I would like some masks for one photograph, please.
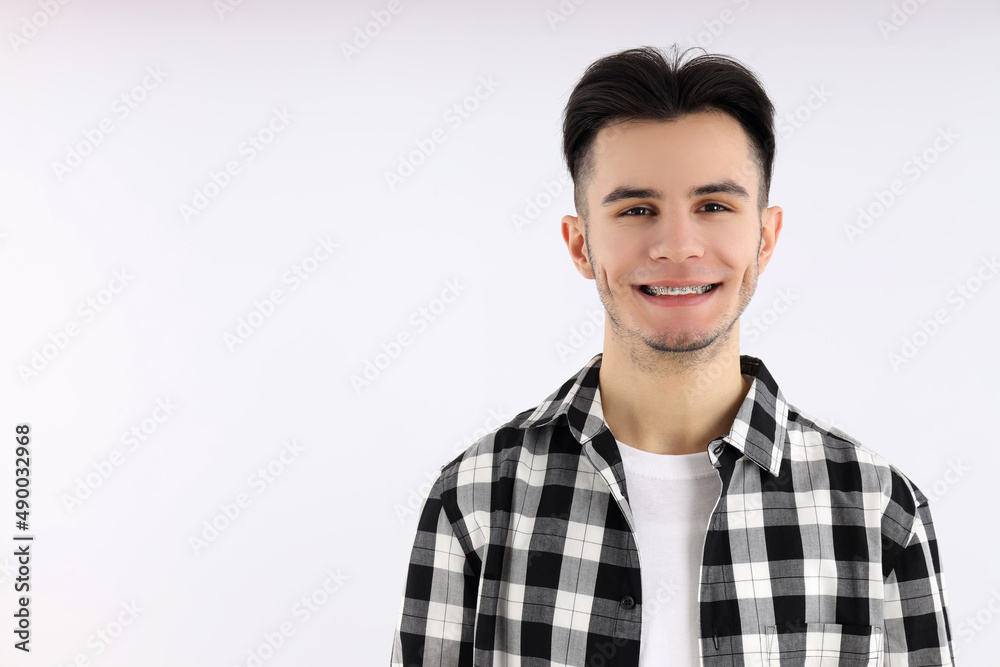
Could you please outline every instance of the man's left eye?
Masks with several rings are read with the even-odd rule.
[[[701,208],[714,207],[718,207],[713,210],[706,211],[708,212],[718,212],[729,211],[728,207],[718,203],[708,203]]]

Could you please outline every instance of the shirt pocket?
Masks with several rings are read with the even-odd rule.
[[[803,625],[791,626],[779,632],[777,626],[767,626],[766,631],[767,663],[768,667],[882,667],[882,647],[883,637],[882,628],[877,626],[808,623]]]

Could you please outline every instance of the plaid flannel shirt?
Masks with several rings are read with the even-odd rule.
[[[699,589],[701,666],[809,665],[882,667],[952,665],[954,660],[939,555],[927,499],[913,483],[886,460],[841,431],[805,415],[785,400],[761,360],[743,355],[740,372],[754,379],[728,434],[711,441],[707,452],[722,481],[722,492],[706,529]],[[621,458],[599,404],[600,353],[540,405],[521,413],[442,467],[421,510],[390,660],[394,666],[532,667],[637,666],[644,592],[640,585],[640,561]]]

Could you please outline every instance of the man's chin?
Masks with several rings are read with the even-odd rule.
[[[692,341],[688,340],[672,340],[668,341],[656,340],[647,340],[646,344],[648,348],[654,351],[666,354],[674,354],[678,355],[695,353],[710,348],[715,339],[701,339]]]
[[[668,334],[651,335],[648,332],[640,336],[648,349],[665,354],[692,354],[711,350],[719,347],[726,342],[730,330],[721,330],[672,332]]]

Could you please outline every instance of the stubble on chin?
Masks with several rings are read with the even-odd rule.
[[[618,308],[618,301],[610,288],[604,272],[593,259],[588,249],[588,258],[594,272],[597,289],[610,323],[610,335],[614,336],[620,349],[624,350],[636,370],[649,374],[666,376],[678,373],[696,372],[715,360],[720,352],[729,342],[737,321],[749,303],[757,284],[758,273],[755,261],[752,273],[745,275],[740,287],[740,295],[733,315],[725,314],[724,318],[728,321],[717,329],[701,336],[696,332],[677,333],[669,332],[656,336],[645,335],[642,331],[623,326]]]

